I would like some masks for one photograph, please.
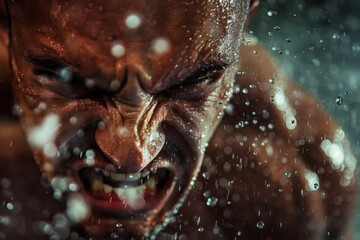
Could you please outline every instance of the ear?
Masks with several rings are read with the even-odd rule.
[[[250,0],[249,12],[247,18],[247,19],[244,25],[244,30],[246,30],[249,23],[249,19],[257,9],[260,3],[260,0]]]
[[[5,0],[0,0],[0,45],[5,46],[7,47],[9,44],[9,32],[8,19],[6,5]]]
[[[260,0],[252,0],[250,1],[249,16],[250,16],[255,12],[258,7],[260,3]]]
[[[0,0],[0,95],[2,100],[0,102],[0,119],[4,118],[8,119],[8,118],[12,117],[11,110],[12,106],[12,102],[10,78],[9,49],[8,50],[9,44],[9,26],[8,21],[7,10],[5,0]]]

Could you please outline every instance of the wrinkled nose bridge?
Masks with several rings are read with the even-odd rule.
[[[151,100],[150,94],[146,93],[142,84],[145,84],[150,79],[141,65],[134,64],[127,66],[119,66],[119,75],[124,79],[119,79],[122,85],[118,92],[107,98],[106,102],[107,106],[107,115],[103,117],[103,123],[98,128],[95,133],[95,140],[99,148],[111,163],[117,167],[119,172],[129,173],[130,172],[138,172],[148,165],[158,154],[164,146],[165,138],[159,125],[153,119],[152,115],[156,106],[155,104],[149,104]]]
[[[138,107],[144,104],[148,96],[145,90],[146,86],[150,84],[151,77],[147,72],[145,66],[139,58],[133,57],[127,61],[131,63],[125,64],[121,62],[116,63],[116,76],[119,80],[121,84],[121,88],[115,96],[116,100],[128,105],[132,107]],[[135,59],[132,62],[131,59]]]

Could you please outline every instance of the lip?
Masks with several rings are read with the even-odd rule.
[[[118,218],[141,217],[152,214],[156,214],[162,211],[173,195],[173,191],[177,182],[176,172],[174,168],[170,163],[166,162],[165,164],[157,164],[140,172],[123,174],[106,170],[100,167],[84,167],[79,170],[77,176],[77,180],[81,183],[80,192],[95,211],[107,215],[114,215]]]

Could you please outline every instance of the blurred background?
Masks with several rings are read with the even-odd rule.
[[[260,7],[253,17],[248,30],[250,34],[258,38],[261,43],[273,54],[288,76],[311,91],[318,98],[320,103],[328,110],[344,129],[352,142],[354,151],[358,159],[360,159],[360,76],[360,0],[319,0],[315,1],[305,0],[261,0]],[[360,203],[352,226],[358,228],[353,239],[360,239]]]

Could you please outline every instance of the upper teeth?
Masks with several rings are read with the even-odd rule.
[[[92,190],[96,192],[99,191],[103,191],[106,193],[110,193],[114,191],[116,193],[118,193],[124,190],[133,189],[139,189],[143,190],[146,188],[152,189],[156,189],[156,180],[152,178],[151,178],[143,184],[136,186],[132,186],[124,185],[116,188],[104,183],[103,182],[101,178],[97,178],[99,179],[95,179],[92,183]]]
[[[109,177],[113,180],[118,181],[130,181],[128,182],[134,181],[138,181],[140,178],[144,178],[146,177],[151,173],[148,171],[142,173],[138,172],[139,173],[123,174],[111,172],[104,170],[101,169],[102,174],[107,177]],[[100,169],[96,169],[97,172],[101,170]]]

